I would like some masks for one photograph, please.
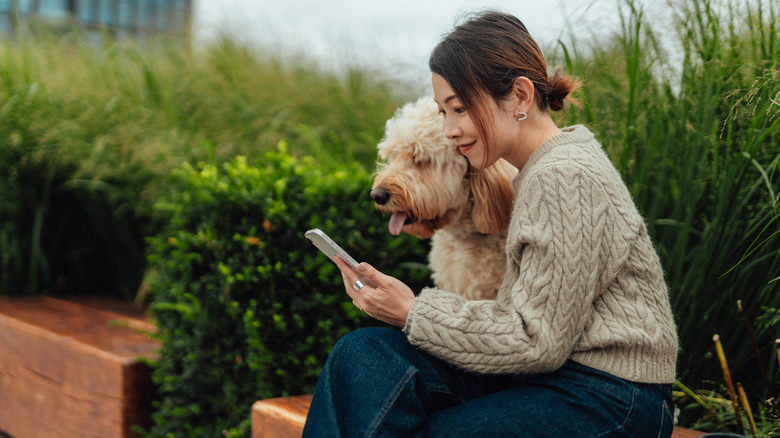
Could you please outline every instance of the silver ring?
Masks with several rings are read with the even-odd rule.
[[[351,286],[357,291],[361,290],[364,286],[364,284],[359,280],[358,280]]]

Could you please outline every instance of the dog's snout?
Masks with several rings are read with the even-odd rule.
[[[371,198],[373,199],[375,203],[379,205],[383,205],[387,203],[390,197],[390,193],[382,187],[378,187],[373,189],[370,193]]]

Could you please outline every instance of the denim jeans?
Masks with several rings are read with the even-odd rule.
[[[644,384],[631,382],[571,361],[552,373],[540,375],[483,375],[458,369],[413,347],[402,332],[383,328],[369,328],[350,333],[337,343],[326,362],[316,388],[303,433],[304,437],[473,437],[589,437],[612,436],[637,437],[671,437],[673,425],[673,408],[670,385]]]

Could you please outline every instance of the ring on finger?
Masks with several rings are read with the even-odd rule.
[[[364,286],[364,284],[359,280],[358,280],[351,286],[357,291],[361,290]]]

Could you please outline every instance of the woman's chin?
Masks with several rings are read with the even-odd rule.
[[[470,165],[474,170],[481,171],[486,167],[482,157],[479,157],[475,159],[470,158],[472,157],[466,156],[469,161]]]

